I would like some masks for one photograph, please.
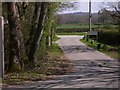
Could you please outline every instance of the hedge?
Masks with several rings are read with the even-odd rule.
[[[120,46],[120,33],[116,31],[102,31],[98,32],[98,41],[105,44],[116,46]]]
[[[90,29],[85,29],[73,28],[66,28],[64,29],[58,29],[57,28],[56,33],[65,33],[78,32],[88,32],[89,30]]]

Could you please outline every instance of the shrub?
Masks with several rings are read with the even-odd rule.
[[[110,25],[104,25],[103,28],[106,29],[111,29],[113,27]]]
[[[116,46],[120,45],[120,33],[115,31],[100,31],[98,34],[98,40],[101,44],[102,43],[110,45]]]
[[[104,44],[100,47],[104,50],[107,50],[107,46],[108,45]]]
[[[86,29],[73,28],[66,28],[64,29],[58,29],[57,28],[56,33],[65,33],[78,32],[86,32],[90,30],[86,28]]]
[[[101,44],[99,42],[97,45],[97,49],[100,49],[101,48]]]

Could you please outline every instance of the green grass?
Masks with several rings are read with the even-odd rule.
[[[55,35],[53,38],[53,42],[54,42],[60,39],[60,38]]]
[[[58,44],[54,43],[53,43],[51,47],[50,45],[49,52],[49,54],[56,56],[58,56],[63,54],[63,52],[59,46]],[[53,42],[54,42],[60,39],[60,38],[55,35],[53,39]]]
[[[57,33],[57,35],[85,35],[87,33],[83,32],[75,32],[71,33]]]
[[[104,53],[109,56],[113,58],[119,58],[118,55],[118,51],[111,50],[110,52],[110,49],[114,48],[112,49],[117,49],[117,47],[106,45],[107,47],[105,50],[104,47],[99,49],[97,49],[97,46],[98,42],[94,41],[93,42],[95,43],[91,44],[89,39],[89,41],[86,41],[86,39],[81,39],[80,41],[84,43],[88,46],[92,47],[97,50]],[[102,43],[101,45],[103,45]]]
[[[50,46],[49,53],[55,56],[59,56],[63,54],[62,50],[61,49],[58,45],[58,44],[54,43],[51,47]]]
[[[119,58],[118,53],[113,51],[108,52],[106,51],[102,51],[101,49],[101,53],[102,52],[109,56],[113,58]]]
[[[83,29],[89,28],[89,24],[65,24],[57,26],[57,29],[70,29],[75,28],[73,29],[77,28],[76,29],[78,28]],[[96,28],[96,30],[102,30],[100,29],[109,30],[114,30],[112,29],[117,30],[117,25],[98,25],[100,26],[93,24],[92,23],[92,28]]]
[[[65,24],[57,26],[57,28],[61,29],[70,28],[89,28],[89,24]],[[92,23],[92,28],[99,28],[97,27],[102,28],[106,26],[110,26],[115,28],[117,26],[115,25],[98,25],[100,26],[93,24]]]
[[[62,29],[69,28],[67,29],[72,28],[83,28],[81,29],[85,28],[89,28],[89,25],[85,24],[64,24],[59,26],[58,25],[57,29]],[[92,25],[93,28],[99,27],[96,25]]]
[[[84,43],[88,46],[90,46],[96,48],[96,44],[92,44],[89,42],[88,42],[84,39],[80,39],[80,41]]]

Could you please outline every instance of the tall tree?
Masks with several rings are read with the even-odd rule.
[[[8,53],[5,55],[9,57],[10,58],[6,58],[7,63],[8,61],[9,66],[9,70],[12,70],[14,67],[14,72],[17,68],[20,69],[24,69],[24,67],[26,67],[25,69],[29,69],[27,68],[29,64],[29,63],[33,63],[34,65],[35,57],[38,58],[39,55],[41,59],[39,60],[44,59],[45,55],[44,56],[45,52],[47,56],[47,54],[48,46],[47,48],[46,43],[49,44],[47,43],[52,43],[52,38],[49,37],[53,37],[52,35],[53,29],[50,28],[53,28],[55,24],[53,24],[56,10],[58,4],[56,3],[42,2],[27,3],[13,2],[6,2],[8,3],[4,3],[4,8],[3,12],[5,13],[2,13],[6,21],[8,19],[9,27],[10,28],[6,27],[6,33],[4,33],[8,36],[5,39],[7,45],[5,45],[5,47]],[[46,39],[46,35],[50,40]],[[41,54],[43,56],[40,56]],[[9,50],[8,48],[9,45]],[[49,5],[47,4],[49,3]],[[24,7],[25,5],[25,9]],[[51,42],[49,41],[51,40]],[[39,50],[38,48],[39,46]],[[25,55],[27,54],[27,56]],[[27,53],[26,52],[27,50]]]
[[[48,35],[46,39],[47,45],[46,46],[48,47],[52,45],[53,31],[53,27],[56,27],[54,25],[55,21],[56,17],[55,19],[56,15],[56,11],[58,11],[58,6],[59,8],[60,3],[56,3],[52,2],[54,3],[49,3],[48,6],[48,10],[47,14],[46,25],[47,31],[45,32],[48,32]]]
[[[106,10],[107,13],[113,18],[114,18],[115,21],[118,25],[118,30],[120,33],[120,0],[119,2],[111,3],[106,7],[108,7],[114,10],[110,11],[111,10]]]
[[[28,60],[29,58],[30,63],[34,63],[35,55],[36,50],[38,49],[39,43],[43,34],[43,27],[45,19],[47,12],[47,2],[42,2],[41,4],[41,8],[40,13],[38,25],[36,31],[34,35],[34,37],[31,44],[29,54]]]
[[[36,31],[38,23],[40,12],[41,2],[37,2],[33,5],[35,5],[34,13],[32,19],[31,26],[30,30],[31,28],[29,35],[29,37],[26,44],[27,48],[25,49],[27,49],[27,53],[28,53],[32,42],[34,37],[34,35]]]
[[[12,70],[14,67],[16,63],[16,68],[18,67],[20,69],[24,68],[24,55],[25,53],[24,48],[25,50],[24,45],[23,38],[19,22],[19,16],[16,5],[16,2],[8,2],[7,4],[8,12],[9,10],[8,15],[8,19],[10,32],[9,45],[9,70]]]

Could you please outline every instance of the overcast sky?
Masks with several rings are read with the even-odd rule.
[[[79,0],[79,2],[73,2],[75,7],[73,8],[66,9],[61,12],[60,13],[60,14],[64,13],[68,13],[79,12],[89,12],[89,0]],[[101,8],[105,7],[105,3],[110,2],[116,2],[120,1],[120,0],[90,0],[92,1],[91,10],[92,8],[92,13],[98,12]],[[103,2],[104,2],[104,3],[103,4]]]

